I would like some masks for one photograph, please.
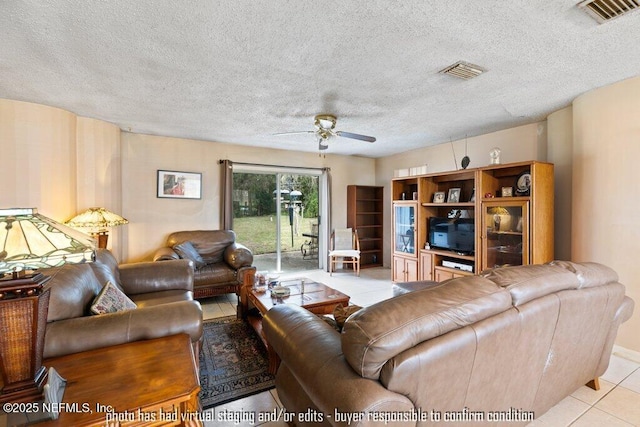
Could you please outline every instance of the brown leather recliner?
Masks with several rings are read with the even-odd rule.
[[[595,380],[606,371],[619,325],[631,316],[634,305],[614,271],[602,265],[593,263],[554,262],[549,265],[534,265],[496,269],[479,276],[462,277],[437,284],[427,283],[423,287],[365,308],[348,317],[340,334],[323,320],[298,306],[285,304],[275,306],[263,318],[263,329],[268,343],[282,359],[275,379],[278,395],[288,412],[297,415],[296,425],[306,425],[309,420],[322,421],[312,425],[387,425],[427,425],[435,421],[458,421],[454,425],[490,425],[497,421],[512,425],[526,425],[583,385]]]
[[[240,297],[242,284],[253,285],[256,268],[252,266],[253,260],[253,254],[248,248],[236,241],[236,233],[231,230],[199,230],[197,231],[181,231],[170,234],[167,240],[167,246],[158,250],[154,256],[154,261],[173,260],[188,257],[195,262],[194,281],[194,298],[199,299],[229,293],[235,293]],[[175,247],[189,242],[196,252],[183,251],[179,254]]]
[[[199,302],[193,299],[193,268],[190,261],[182,260],[159,264],[151,262],[119,264],[107,249],[99,249],[97,253],[95,262],[87,264],[65,265],[58,269],[49,269],[52,278],[45,286],[51,290],[45,336],[44,357],[49,358],[130,342],[184,333],[190,336],[197,362],[203,326],[202,310]],[[108,280],[121,289],[138,307],[132,310],[96,315],[90,315],[90,306]]]

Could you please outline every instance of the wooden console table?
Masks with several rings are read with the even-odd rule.
[[[45,360],[44,364],[47,368],[54,367],[67,382],[62,402],[73,411],[61,411],[58,419],[47,421],[37,426],[99,426],[112,425],[127,426],[152,425],[157,426],[202,425],[197,416],[200,406],[198,396],[200,388],[192,346],[188,335],[182,334],[167,337],[119,345]],[[183,414],[188,419],[188,423],[183,421]],[[112,419],[117,415],[119,420]]]

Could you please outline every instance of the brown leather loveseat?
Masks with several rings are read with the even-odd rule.
[[[423,289],[409,292],[362,309],[348,318],[341,333],[310,312],[290,304],[277,305],[264,316],[263,326],[267,341],[282,359],[276,378],[277,394],[288,412],[297,414],[296,425],[307,425],[304,419],[320,421],[312,425],[366,426],[376,425],[426,425],[438,420],[448,425],[511,425],[525,425],[586,383],[597,384],[597,378],[606,371],[619,325],[631,316],[634,305],[612,269],[595,263],[554,262],[550,264],[503,268],[489,271],[481,276],[471,276],[438,283],[425,283]]]
[[[239,294],[242,283],[253,284],[256,268],[252,266],[253,260],[253,254],[248,248],[236,241],[236,233],[231,230],[199,230],[197,231],[181,231],[172,233],[168,237],[166,246],[158,250],[154,256],[154,261],[173,260],[183,258],[191,259],[195,263],[194,282],[194,298],[199,299],[229,293]]]
[[[202,336],[203,320],[201,307],[198,301],[193,300],[193,268],[190,261],[184,260],[168,262],[160,265],[152,262],[119,264],[109,251],[102,249],[97,251],[95,262],[89,264],[65,265],[58,269],[50,269],[52,278],[46,285],[51,291],[45,336],[44,357],[48,358],[131,342],[184,333],[190,336],[197,362],[199,343]],[[108,280],[122,290],[138,307],[131,310],[95,315],[89,313],[90,306]]]

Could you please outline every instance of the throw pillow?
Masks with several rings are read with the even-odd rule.
[[[138,306],[130,299],[118,288],[110,281],[108,281],[93,302],[91,306],[91,312],[95,314],[103,314],[134,309]]]
[[[181,258],[186,259],[192,260],[198,269],[206,264],[201,256],[190,241],[186,241],[179,244],[174,245],[173,249]]]
[[[341,331],[344,326],[344,324],[349,316],[354,313],[360,310],[362,307],[355,305],[349,305],[344,308],[342,304],[338,304],[335,308],[333,313],[335,321],[339,331]]]
[[[341,332],[340,328],[338,327],[336,322],[334,318],[330,315],[320,315],[320,317],[323,321],[329,325],[334,329],[339,332]]]

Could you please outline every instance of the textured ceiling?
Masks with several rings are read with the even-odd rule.
[[[329,152],[378,157],[541,120],[551,112],[567,106],[581,93],[640,74],[640,11],[600,25],[576,6],[579,0],[498,0],[312,1],[111,0],[26,0],[0,2],[0,97],[60,107],[80,115],[112,122],[134,132],[315,152],[318,147],[312,134],[273,136],[278,132],[313,130],[313,115],[326,112],[338,116],[337,129],[378,137],[374,144],[339,137],[330,142]],[[461,59],[485,67],[488,72],[472,80],[460,80],[438,72]]]

